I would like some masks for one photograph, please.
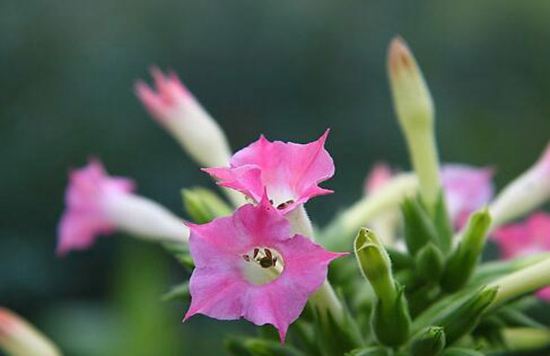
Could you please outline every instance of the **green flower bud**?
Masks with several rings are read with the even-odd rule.
[[[385,345],[394,346],[399,346],[408,340],[411,321],[406,300],[402,288],[397,288],[391,272],[391,261],[386,251],[373,232],[370,230],[362,228],[355,240],[354,245],[355,254],[360,268],[364,276],[370,283],[378,299],[377,303],[374,310],[373,321],[373,326],[379,341]]]
[[[416,256],[416,271],[417,277],[424,281],[438,283],[444,271],[444,257],[440,249],[430,242],[421,248]]]
[[[446,343],[445,334],[443,328],[441,327],[432,326],[425,329],[414,338],[411,343],[411,352],[413,356],[435,356],[439,355],[444,348]]]
[[[451,348],[445,349],[441,356],[484,356],[484,354],[476,350],[472,349],[455,347]]]
[[[404,220],[404,235],[406,244],[409,251],[412,255],[416,255],[421,248],[430,242],[438,244],[438,237],[433,223],[430,217],[417,200],[413,198],[408,198],[403,201],[401,208]]]
[[[446,291],[453,292],[458,290],[466,284],[472,275],[477,265],[485,245],[488,231],[491,224],[491,218],[487,209],[473,213],[466,228],[462,235],[462,240],[448,261],[442,281],[442,286]]]
[[[494,287],[486,287],[475,293],[451,308],[447,310],[443,310],[443,313],[436,317],[431,324],[443,327],[446,335],[447,343],[450,345],[469,332],[478,325],[481,317],[494,301],[497,295],[498,288]]]
[[[303,356],[302,353],[291,346],[287,345],[283,345],[279,342],[270,340],[255,338],[233,338],[226,339],[225,346],[232,355],[239,356]]]
[[[183,201],[185,209],[195,223],[201,224],[209,222],[217,217],[228,215],[232,213],[232,209],[220,198],[216,194],[205,188],[194,188],[190,189],[182,189],[181,194],[182,192]]]
[[[438,155],[435,142],[434,131],[434,105],[428,88],[421,72],[410,50],[401,38],[396,38],[390,43],[388,62],[388,69],[394,105],[399,122],[406,139],[414,169],[419,179],[421,198],[428,206],[430,213],[433,213],[441,186],[439,172]]]
[[[379,299],[383,299],[390,303],[394,301],[396,297],[395,283],[391,271],[391,262],[389,256],[384,248],[377,238],[374,232],[365,228],[361,228],[354,242],[354,251],[361,271],[363,275],[370,283]]]
[[[390,354],[389,350],[387,348],[381,347],[366,347],[368,348],[358,349],[354,350],[344,356],[389,356]]]

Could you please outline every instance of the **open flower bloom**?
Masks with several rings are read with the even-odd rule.
[[[90,247],[100,234],[109,234],[119,229],[139,237],[180,242],[187,241],[189,230],[179,219],[165,208],[150,200],[131,193],[134,189],[134,183],[126,178],[108,176],[101,163],[93,159],[86,167],[71,172],[69,176],[69,183],[66,193],[66,207],[58,227],[58,240],[57,253],[63,255],[72,250],[81,250]]]
[[[490,210],[493,217],[493,226],[496,227],[511,221],[524,215],[544,204],[550,197],[550,144],[548,144],[540,158],[534,165],[513,181],[506,186],[496,197],[490,207]]]
[[[266,199],[262,199],[261,204],[257,206],[248,204],[240,208],[231,216],[219,218],[209,223],[201,225],[188,224],[191,230],[189,243],[191,255],[196,266],[190,280],[191,305],[183,321],[198,313],[222,320],[233,320],[243,317],[257,325],[272,324],[279,330],[281,341],[284,341],[288,326],[297,319],[305,306],[309,295],[317,290],[325,282],[329,263],[334,259],[345,254],[329,252],[302,235],[291,236],[289,222],[276,211]]]
[[[33,326],[22,318],[16,314],[7,309],[0,307],[0,350],[3,350],[10,355],[29,355],[52,356],[62,355],[57,347],[44,335]]]
[[[157,68],[153,68],[151,72],[155,83],[155,91],[142,81],[138,82],[135,87],[136,94],[150,113],[160,124],[166,128],[189,154],[196,161],[202,166],[213,167],[227,165],[231,156],[231,152],[225,134],[217,123],[204,109],[195,98],[180,81],[175,73],[164,74]]]
[[[318,140],[307,144],[286,143],[279,141],[270,142],[262,135],[259,140],[234,154],[231,159],[229,167],[204,169],[203,170],[219,180],[218,185],[237,190],[257,202],[261,200],[265,188],[272,204],[280,213],[284,214],[293,210],[296,206],[306,203],[311,197],[333,193],[333,191],[321,188],[318,184],[332,177],[334,173],[334,162],[324,147],[329,130],[327,130]]]
[[[498,244],[503,258],[508,259],[519,257],[546,251],[550,251],[550,214],[543,212],[538,212],[533,214],[523,222],[513,224],[499,228],[492,234],[493,238]],[[545,300],[550,301],[550,287],[540,290],[538,295]]]
[[[447,206],[453,225],[457,228],[461,228],[466,224],[471,213],[480,209],[492,199],[494,191],[494,187],[492,181],[493,173],[493,169],[489,168],[479,168],[462,164],[444,164],[441,170],[442,184],[443,184]]]

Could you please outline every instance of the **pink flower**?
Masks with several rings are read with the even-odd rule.
[[[332,260],[346,254],[329,252],[302,235],[290,236],[290,226],[287,220],[278,213],[265,198],[259,206],[248,204],[238,209],[232,216],[220,218],[203,225],[188,224],[191,230],[189,245],[192,257],[196,266],[190,280],[191,305],[183,321],[198,313],[222,320],[234,320],[243,317],[257,325],[272,324],[279,330],[280,338],[283,343],[289,325],[299,317],[307,301],[309,295],[318,289],[326,279],[328,266]]]
[[[550,214],[543,212],[538,212],[533,214],[523,222],[509,225],[500,228],[493,232],[492,237],[498,244],[503,258],[508,259],[525,256],[539,252],[550,251]],[[541,290],[538,294],[541,298],[550,301],[550,287]]]
[[[5,351],[10,355],[30,355],[53,356],[61,355],[59,349],[44,335],[28,322],[18,315],[7,309],[0,307],[0,349]]]
[[[219,185],[237,190],[256,201],[260,202],[265,188],[272,203],[280,213],[284,214],[292,210],[297,206],[306,202],[314,196],[329,194],[334,191],[321,188],[318,184],[332,177],[334,173],[334,162],[324,147],[329,130],[327,130],[317,141],[306,144],[286,143],[279,141],[270,142],[262,135],[259,140],[234,154],[230,162],[230,167],[222,168],[202,169],[220,181]]]
[[[82,250],[90,247],[99,235],[113,233],[117,228],[137,236],[184,242],[188,235],[188,230],[180,220],[163,207],[147,199],[130,193],[135,189],[135,184],[130,179],[119,177],[109,177],[99,160],[92,160],[86,167],[70,172],[68,186],[65,198],[66,208],[61,218],[58,228],[58,242],[57,251],[58,255],[64,255],[71,250]]]
[[[367,177],[365,181],[364,190],[366,194],[371,194],[383,187],[392,177],[393,173],[391,169],[388,164],[381,162],[377,162],[374,166]]]
[[[93,244],[98,235],[112,233],[115,229],[107,214],[107,199],[109,195],[124,194],[131,192],[136,188],[132,180],[120,177],[109,177],[100,162],[93,159],[87,166],[81,169],[72,171],[69,176],[70,182],[66,192],[65,200],[67,207],[61,219],[58,230],[59,237],[57,253],[63,255],[73,249],[80,250],[86,249]]]
[[[180,144],[201,166],[212,167],[228,164],[231,156],[231,151],[224,133],[214,119],[209,115],[195,98],[180,81],[175,73],[164,74],[157,68],[153,68],[151,72],[155,82],[155,90],[151,88],[143,81],[139,81],[135,86],[136,94],[149,112],[161,125],[167,129]]]
[[[442,182],[444,188],[447,205],[451,219],[456,228],[460,228],[466,224],[471,213],[482,208],[492,198],[494,190],[492,181],[493,171],[491,168],[478,168],[462,164],[444,164],[441,170]]]

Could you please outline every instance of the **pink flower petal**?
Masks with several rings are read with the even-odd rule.
[[[100,162],[92,159],[86,167],[71,172],[69,176],[69,184],[66,191],[66,208],[61,218],[58,228],[58,242],[57,251],[58,255],[64,255],[71,250],[80,250],[85,249],[92,245],[99,234],[110,234],[114,229],[106,215],[105,206],[107,198],[113,194],[127,194],[134,190],[135,186],[131,180],[119,177],[109,177]]]
[[[488,203],[493,196],[494,188],[492,181],[493,171],[491,168],[478,168],[461,164],[444,164],[441,171],[443,185],[450,215],[455,227],[460,228],[466,224],[470,214],[477,210],[481,209],[484,205]]]
[[[508,225],[500,228],[493,232],[492,237],[497,243],[500,249],[503,258],[508,259],[524,256],[546,251],[550,251],[550,214],[543,212],[536,212],[529,217],[523,222]],[[543,289],[536,294],[544,300],[550,301],[550,287]]]
[[[151,75],[153,76],[156,91],[149,87],[144,81],[138,81],[135,86],[135,90],[136,94],[154,118],[160,121],[164,121],[178,118],[177,110],[190,102],[195,100],[189,91],[181,82],[175,73],[170,73],[166,75],[156,67],[151,68]]]
[[[385,185],[392,177],[393,173],[389,165],[383,162],[377,162],[374,166],[369,173],[365,181],[364,190],[366,194],[371,194],[373,193]]]
[[[219,218],[207,224],[201,225],[189,224],[191,234],[189,242],[191,254],[196,266],[190,281],[191,305],[183,321],[198,313],[222,320],[237,319],[243,317],[257,325],[271,324],[278,328],[282,342],[290,324],[297,319],[305,306],[308,296],[321,286],[326,277],[330,261],[345,254],[328,252],[301,235],[290,236],[290,224],[263,198],[259,207],[249,204],[238,209],[232,216]],[[256,248],[274,250],[283,258],[284,268],[281,274],[270,282],[261,285],[255,284],[248,280],[243,271],[243,265],[252,261],[244,262],[243,256]]]
[[[283,214],[306,202],[311,198],[318,195],[329,194],[333,191],[321,188],[317,185],[334,175],[334,162],[324,147],[329,129],[317,141],[307,144],[286,143],[279,141],[270,142],[263,136],[257,141],[236,153],[232,158],[228,168],[205,169],[203,170],[219,180],[219,185],[235,189],[257,201],[261,198],[265,188],[274,206],[279,207],[279,211]]]

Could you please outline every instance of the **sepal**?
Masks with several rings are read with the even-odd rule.
[[[397,295],[394,302],[379,300],[375,307],[373,315],[373,329],[378,340],[384,345],[395,347],[402,345],[408,341],[410,335],[411,323],[407,300],[406,300],[403,287],[397,287]]]
[[[401,208],[404,220],[404,235],[407,248],[411,255],[416,255],[420,249],[430,242],[438,244],[438,238],[436,229],[428,213],[424,209],[421,203],[416,198],[408,198],[403,201]]]
[[[220,198],[216,194],[205,188],[196,187],[189,189],[182,189],[181,193],[182,195],[184,207],[187,212],[194,222],[198,224],[203,224],[211,221],[215,218],[228,215],[232,213],[232,209]]]

